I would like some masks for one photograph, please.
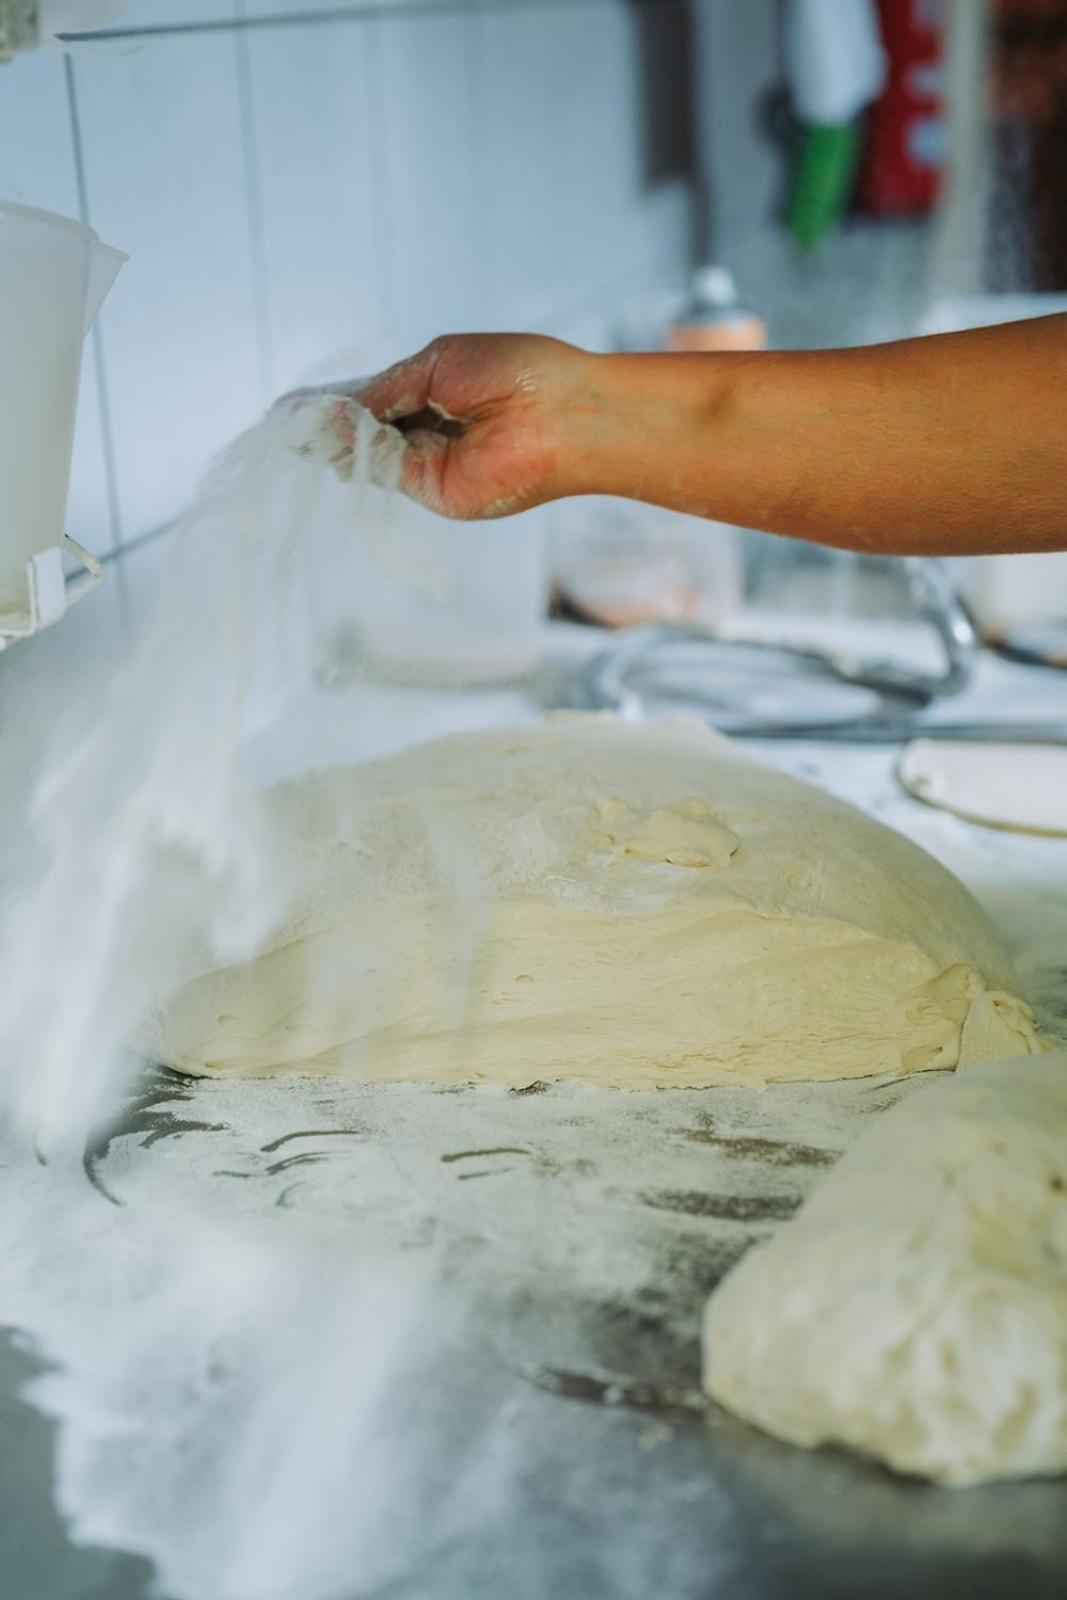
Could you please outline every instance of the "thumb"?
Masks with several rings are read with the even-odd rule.
[[[429,404],[432,378],[435,364],[435,346],[431,346],[393,365],[381,373],[353,387],[348,392],[380,420],[387,423],[423,412]]]

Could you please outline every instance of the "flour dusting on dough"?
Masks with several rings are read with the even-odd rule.
[[[826,1079],[919,1071],[1043,1048],[1004,953],[970,894],[934,861],[906,840],[821,791],[749,760],[701,724],[686,719],[636,728],[610,718],[569,716],[524,729],[450,737],[362,767],[312,774],[272,792],[268,810],[298,892],[291,915],[256,961],[204,973],[174,996],[147,1045],[167,1064],[202,1074],[344,1073],[368,1080],[526,1083],[565,1079],[629,1088]]]

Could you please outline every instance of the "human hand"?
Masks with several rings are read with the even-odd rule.
[[[459,335],[436,339],[422,351],[348,392],[357,403],[401,433],[405,442],[399,467],[402,491],[441,515],[464,519],[502,517],[574,491],[574,424],[596,407],[590,384],[593,357],[558,340],[532,335]]]
[[[440,515],[464,520],[502,517],[566,495],[613,494],[682,506],[679,441],[704,454],[700,412],[706,385],[682,377],[709,357],[597,355],[543,335],[475,334],[443,337],[376,377],[288,394],[280,404],[312,410],[310,438],[295,448],[333,467],[342,478],[357,473],[384,487],[399,489]]]

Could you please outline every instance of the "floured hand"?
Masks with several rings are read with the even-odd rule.
[[[523,510],[576,489],[569,476],[576,418],[598,411],[588,354],[556,340],[531,335],[464,335],[441,338],[374,378],[286,397],[298,405],[314,400],[320,408],[320,429],[310,451],[347,477],[364,442],[359,412],[370,412],[380,425],[372,440],[368,472],[374,481],[390,483],[439,514],[460,519],[494,518]],[[568,438],[568,458],[565,464],[561,445]]]

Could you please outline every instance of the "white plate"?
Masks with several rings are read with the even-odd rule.
[[[910,742],[901,755],[897,771],[902,786],[917,799],[982,825],[1022,832],[1067,837],[1067,744],[989,743],[954,741],[925,738]]]

